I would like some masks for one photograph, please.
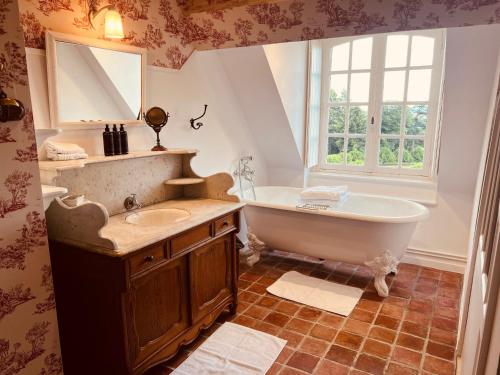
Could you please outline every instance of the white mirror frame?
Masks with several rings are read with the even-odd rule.
[[[118,122],[131,126],[145,125],[142,117],[145,110],[146,100],[146,83],[147,51],[144,49],[124,44],[120,44],[98,39],[87,38],[69,34],[47,31],[46,39],[47,73],[51,127],[53,128],[74,129],[102,129],[103,125],[118,120],[107,120],[79,122],[61,122],[59,117],[58,102],[58,98],[57,71],[56,42],[64,42],[89,46],[93,47],[113,50],[123,52],[135,53],[141,55],[141,120],[121,120]]]

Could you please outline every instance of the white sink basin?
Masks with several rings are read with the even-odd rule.
[[[125,221],[131,224],[139,225],[144,226],[160,226],[179,222],[184,220],[190,217],[190,213],[186,210],[169,208],[163,209],[157,209],[145,210],[132,213],[125,218]]]

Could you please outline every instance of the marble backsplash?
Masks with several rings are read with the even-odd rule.
[[[60,176],[56,178],[56,185],[68,188],[68,194],[84,194],[87,199],[101,203],[106,207],[110,216],[120,213],[125,211],[123,204],[126,197],[133,193],[137,194],[138,201],[145,206],[161,202],[165,200],[178,197],[181,192],[177,189],[166,188],[163,181],[181,176],[182,172],[182,155],[163,155],[162,156],[148,157],[134,159],[118,160],[102,163],[88,164],[84,168],[62,171]]]

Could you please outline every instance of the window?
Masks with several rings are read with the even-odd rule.
[[[365,173],[407,175],[431,177],[435,166],[436,142],[442,76],[444,37],[444,30],[431,30],[325,40],[321,42],[322,54],[321,83],[321,103],[319,147],[319,168],[324,170],[349,171]]]

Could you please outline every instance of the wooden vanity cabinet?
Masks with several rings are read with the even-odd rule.
[[[209,327],[224,310],[229,308],[232,313],[236,312],[237,298],[238,256],[236,246],[236,233],[239,229],[239,211],[234,211],[175,236],[122,257],[115,257],[86,250],[51,240],[50,247],[64,370],[67,375],[93,374],[98,375],[142,374],[145,370],[175,355],[181,346],[194,340],[202,329]]]

